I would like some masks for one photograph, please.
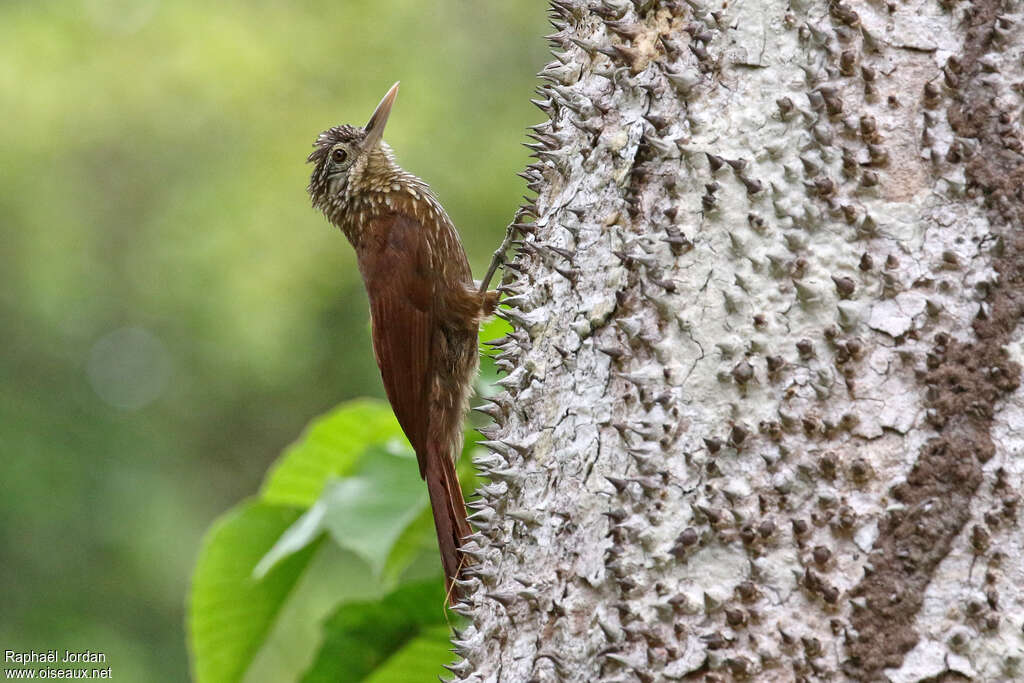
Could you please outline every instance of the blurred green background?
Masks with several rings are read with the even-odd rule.
[[[516,174],[527,162],[523,128],[542,119],[528,102],[536,71],[545,61],[543,4],[527,2],[307,1],[33,0],[0,3],[0,321],[4,338],[0,363],[0,649],[89,649],[106,653],[117,680],[179,682],[189,677],[183,629],[184,600],[201,533],[215,516],[255,490],[267,466],[311,418],[348,397],[383,395],[370,347],[366,300],[349,245],[307,203],[305,155],[319,130],[341,122],[363,123],[393,80],[403,83],[386,135],[403,166],[430,181],[462,233],[477,276],[481,275],[524,189]]]

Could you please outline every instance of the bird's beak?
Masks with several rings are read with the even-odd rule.
[[[399,82],[396,82],[385,95],[365,126],[366,136],[362,147],[367,150],[373,149],[380,141],[399,87]]]

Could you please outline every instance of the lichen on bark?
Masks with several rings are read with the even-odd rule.
[[[524,174],[536,195],[516,218],[518,253],[505,272],[506,316],[516,329],[499,345],[503,390],[481,409],[496,420],[484,433],[491,451],[477,463],[490,482],[480,490],[463,613],[472,621],[456,638],[456,677],[465,681],[721,680],[920,680],[955,675],[989,681],[1024,676],[1021,628],[1024,576],[1018,497],[1024,481],[1024,401],[1020,387],[1022,164],[1020,139],[1024,30],[1021,2],[925,2],[915,5],[854,2],[727,3],[568,0],[552,3],[554,61],[543,69],[537,104],[550,118],[532,129],[536,161]]]

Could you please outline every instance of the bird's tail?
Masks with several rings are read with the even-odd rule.
[[[472,533],[467,518],[465,503],[456,473],[453,460],[444,448],[435,448],[426,460],[427,465],[424,473],[427,484],[439,546],[449,604],[455,604],[460,597],[458,588],[454,583],[466,565],[467,559],[460,550],[463,539]]]

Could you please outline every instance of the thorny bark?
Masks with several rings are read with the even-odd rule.
[[[1024,676],[1024,539],[1019,498],[1024,482],[1024,390],[1020,389],[1021,313],[1024,308],[1024,161],[1021,154],[1024,18],[1021,0],[885,2],[801,0],[753,2],[566,0],[552,4],[556,60],[544,69],[539,105],[551,119],[533,129],[537,161],[525,174],[537,198],[521,212],[519,253],[506,271],[507,315],[516,330],[500,344],[504,392],[483,408],[497,423],[486,432],[492,452],[477,463],[492,482],[482,489],[470,552],[477,560],[462,610],[472,622],[456,639],[455,676],[465,681],[844,680],[1021,680]]]

